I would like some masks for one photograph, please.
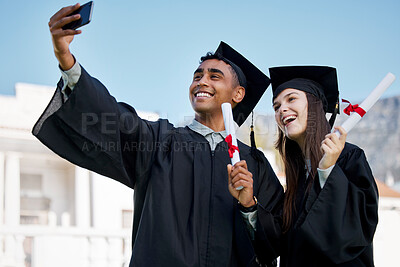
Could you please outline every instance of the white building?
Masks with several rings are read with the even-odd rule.
[[[71,164],[53,153],[32,136],[31,130],[52,96],[55,88],[26,84],[16,84],[16,96],[0,96],[0,267],[29,266],[35,267],[60,266],[128,266],[131,253],[131,232],[133,201],[133,191],[122,184]],[[158,119],[158,115],[153,113],[138,113],[143,117],[152,120]]]
[[[398,267],[400,264],[400,258],[398,249],[400,241],[400,193],[392,189],[383,183],[384,182],[377,181],[378,188],[380,197],[379,202],[379,220],[376,232],[374,238],[374,247],[375,267]]]

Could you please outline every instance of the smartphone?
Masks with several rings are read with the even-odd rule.
[[[91,19],[94,3],[93,5],[93,1],[91,1],[83,5],[78,9],[69,15],[70,16],[77,14],[80,14],[81,16],[79,20],[73,21],[67,24],[62,27],[63,30],[69,29],[73,29],[74,30],[87,24],[91,21]]]

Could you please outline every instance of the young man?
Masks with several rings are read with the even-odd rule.
[[[73,163],[116,180],[134,189],[133,249],[130,266],[258,266],[258,262],[272,263],[275,259],[280,233],[280,215],[283,193],[282,187],[265,157],[254,158],[249,147],[242,143],[238,144],[242,161],[227,169],[230,162],[227,143],[223,141],[226,136],[220,104],[227,102],[232,103],[235,120],[240,126],[250,113],[269,84],[269,79],[253,65],[225,43],[221,43],[215,54],[208,54],[194,73],[193,81],[189,90],[190,100],[195,112],[195,120],[187,127],[176,128],[166,120],[151,122],[139,118],[132,107],[124,103],[117,103],[100,82],[90,76],[76,61],[69,50],[69,45],[78,31],[61,29],[63,25],[80,18],[68,15],[80,6],[76,5],[63,8],[51,18],[49,24],[56,56],[59,62],[63,77],[58,84],[54,97],[34,127],[33,134],[53,151]],[[257,213],[261,213],[271,227],[264,231],[257,227]],[[88,123],[86,113],[101,119],[102,114],[108,114],[106,122]],[[247,218],[249,214],[256,218],[250,222]],[[234,190],[240,186],[244,188],[239,191]]]

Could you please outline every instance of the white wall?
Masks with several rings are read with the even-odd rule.
[[[398,267],[400,264],[399,250],[400,238],[400,198],[386,198],[382,197],[384,198],[380,198],[379,209],[379,220],[376,232],[374,238],[374,249],[375,267]]]
[[[109,178],[93,173],[93,202],[94,228],[103,228],[120,229],[122,226],[122,210],[133,210],[133,190],[124,185]]]

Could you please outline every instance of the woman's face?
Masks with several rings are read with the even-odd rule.
[[[289,88],[282,91],[275,99],[273,103],[273,107],[275,111],[275,118],[279,128],[283,131],[286,136],[290,139],[297,142],[301,147],[304,141],[307,125],[307,121],[308,103],[306,93],[302,91],[295,89]]]

